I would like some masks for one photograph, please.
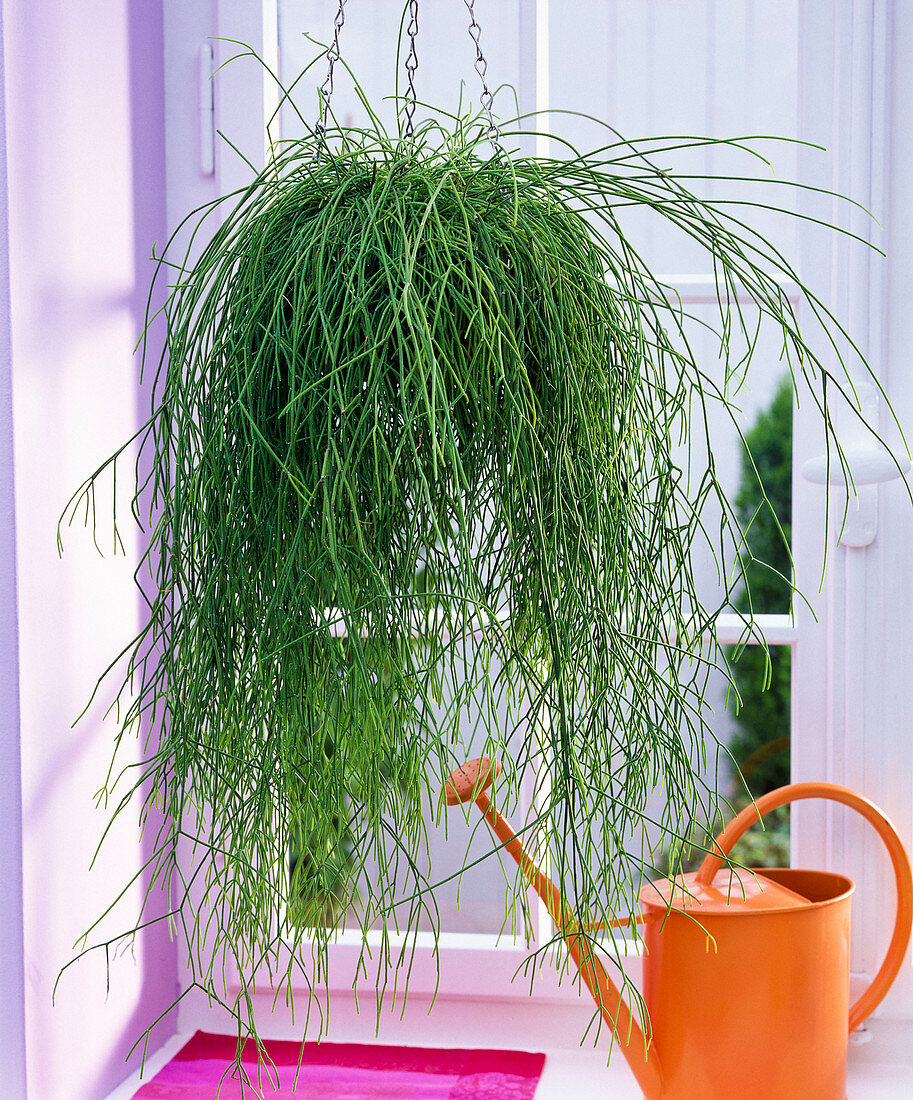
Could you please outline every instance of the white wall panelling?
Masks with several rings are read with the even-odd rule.
[[[806,148],[799,159],[802,180],[851,196],[874,214],[878,222],[839,200],[820,198],[806,208],[862,236],[887,252],[889,260],[847,238],[825,237],[811,226],[802,234],[802,271],[807,280],[826,290],[825,301],[847,323],[906,426],[910,424],[910,377],[903,338],[911,273],[904,242],[910,223],[902,197],[911,166],[902,124],[911,99],[909,72],[911,14],[908,4],[816,1],[800,5],[800,137],[827,147],[827,154]],[[808,402],[798,413],[794,441],[795,549],[799,581],[814,606],[798,610],[799,643],[794,651],[793,682],[794,776],[800,779],[821,778],[859,789],[889,812],[910,847],[913,758],[909,733],[911,710],[901,682],[911,661],[910,587],[905,580],[903,547],[909,544],[911,520],[902,485],[894,482],[878,488],[877,536],[868,547],[835,546],[843,502],[840,489],[833,489],[828,571],[819,592],[824,523],[824,491],[798,475],[804,463],[822,450],[820,433]],[[852,966],[856,985],[868,980],[877,969],[890,932],[895,896],[887,862],[863,824],[836,808],[804,803],[795,815],[794,861],[801,865],[829,867],[849,874],[856,882]],[[913,1015],[913,975],[909,962],[877,1016],[886,1021]],[[870,1031],[885,1042],[871,1044],[870,1056],[892,1057],[893,1030],[873,1022]],[[879,428],[895,446],[900,436],[881,403]],[[864,377],[859,363],[849,359],[848,366],[855,383]],[[840,429],[850,437],[853,429],[843,422]],[[841,366],[832,359],[829,365],[839,375]]]

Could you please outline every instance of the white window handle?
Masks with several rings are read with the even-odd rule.
[[[842,457],[833,449],[829,455],[819,455],[802,464],[802,477],[815,484],[843,486],[847,493],[845,521],[840,536],[840,545],[859,548],[868,546],[874,541],[877,530],[878,500],[878,485],[904,476],[912,467],[909,458],[900,454],[896,459],[875,441],[866,426],[877,425],[879,417],[879,393],[870,382],[862,382],[855,386],[860,406],[844,420],[844,431],[839,433],[843,449]]]
[[[854,493],[850,493],[845,521],[840,538],[840,545],[859,548],[870,545],[874,540],[877,530],[878,484],[904,476],[911,468],[910,460],[904,456],[893,457],[886,450],[875,447],[858,446],[844,451],[843,461],[835,451],[830,456],[820,455],[808,460],[802,467],[802,476],[811,483],[846,486],[848,481],[846,470],[848,468]]]
[[[830,454],[830,469],[828,469],[828,456],[820,455],[807,461],[802,468],[802,474],[805,479],[816,484],[846,485],[847,480],[844,465],[848,466],[853,485],[857,487],[875,485],[901,477],[909,471],[911,466],[910,460],[904,457],[897,460],[883,449],[872,447],[860,447],[844,452],[844,463],[835,451]]]

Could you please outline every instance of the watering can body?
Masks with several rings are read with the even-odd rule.
[[[760,871],[757,876],[722,869],[706,887],[686,875],[679,888],[645,886],[641,894],[644,922],[643,994],[662,1071],[662,1100],[706,1100],[729,1097],[750,1100],[796,1097],[805,1100],[842,1100],[846,1095],[851,881],[842,875],[788,869]]]
[[[720,835],[698,872],[645,885],[640,894],[644,949],[643,995],[650,1021],[647,1038],[599,960],[592,934],[604,925],[580,923],[550,879],[536,865],[486,792],[500,771],[499,763],[483,757],[456,768],[444,785],[447,804],[475,802],[502,845],[546,904],[586,985],[648,1100],[839,1100],[845,1099],[847,1037],[881,1001],[904,962],[913,924],[913,878],[907,853],[890,820],[871,802],[847,788],[825,783],[799,783],[766,794],[740,813]],[[850,907],[854,886],[846,876],[820,871],[785,869],[751,871],[722,863],[739,837],[766,813],[788,803],[809,798],[831,799],[850,807],[869,820],[886,847],[894,874],[898,906],[887,954],[869,987],[855,1003],[849,1004]]]

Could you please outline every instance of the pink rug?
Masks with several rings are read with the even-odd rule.
[[[280,1087],[268,1084],[264,1069],[262,1091],[267,1100],[283,1097],[305,1100],[471,1100],[529,1100],[533,1097],[545,1060],[545,1054],[514,1051],[444,1049],[306,1042],[303,1054],[297,1041],[269,1041],[265,1044],[278,1072]],[[134,1095],[134,1100],[214,1100],[224,1073],[234,1060],[237,1042],[233,1037],[197,1032],[168,1065]],[[253,1100],[258,1092],[246,1085],[243,1090],[234,1066],[223,1081],[218,1100]],[[248,1041],[241,1059],[255,1085],[258,1081],[255,1045]]]

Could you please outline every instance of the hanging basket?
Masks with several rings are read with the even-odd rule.
[[[838,462],[829,403],[846,388],[803,336],[780,282],[790,280],[836,347],[848,348],[838,325],[774,248],[653,161],[648,143],[633,147],[615,137],[598,153],[558,160],[517,156],[489,113],[460,121],[446,141],[432,122],[400,136],[333,124],[326,93],[321,122],[309,137],[285,143],[249,187],[197,213],[200,226],[217,208],[223,220],[197,259],[161,259],[156,277],[170,279],[166,343],[143,447],[152,471],[138,488],[134,508],[153,525],[146,559],[154,578],[148,623],[133,644],[124,682],[127,732],[149,722],[154,744],[132,796],[167,815],[152,866],[153,888],[167,888],[185,931],[193,980],[238,1014],[260,966],[269,965],[276,986],[319,981],[332,928],[354,914],[363,927],[437,928],[433,873],[422,870],[430,801],[468,748],[508,762],[497,794],[506,808],[518,802],[521,776],[538,775],[539,797],[526,842],[550,852],[556,885],[590,920],[630,915],[662,834],[688,836],[692,820],[713,814],[713,739],[705,693],[710,673],[726,664],[714,641],[714,622],[742,581],[742,534],[707,450],[705,468],[685,474],[676,456],[705,436],[708,407],[735,412],[691,349],[682,306],[642,261],[617,218],[619,208],[643,205],[701,245],[718,280],[719,343],[729,376],[750,368],[759,322],[777,330],[792,377],[813,387]],[[693,563],[697,547],[716,553],[725,591],[714,608],[699,599]],[[243,992],[233,1000],[217,978],[227,960],[239,970]],[[700,519],[707,501],[716,501],[719,530],[710,537]],[[194,837],[189,867],[176,861],[181,836]],[[663,800],[648,831],[647,796],[658,789]],[[88,496],[105,465],[76,494],[74,509]],[[382,951],[378,985],[395,960]]]

